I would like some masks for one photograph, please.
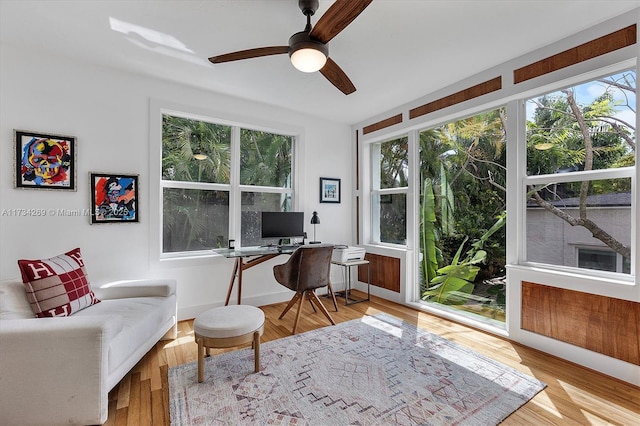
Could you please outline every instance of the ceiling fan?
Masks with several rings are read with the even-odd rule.
[[[355,86],[340,67],[329,57],[328,42],[338,34],[352,22],[373,0],[336,0],[312,28],[311,18],[319,7],[319,0],[298,0],[298,6],[307,19],[306,29],[291,36],[287,46],[275,46],[256,48],[229,53],[211,57],[209,61],[214,64],[252,58],[288,53],[292,63],[299,70],[305,72],[313,72],[318,71],[337,88],[347,95],[356,91]]]

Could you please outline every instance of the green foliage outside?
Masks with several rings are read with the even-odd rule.
[[[430,280],[430,284],[428,288],[423,294],[424,300],[445,304],[461,305],[469,301],[468,295],[472,294],[475,287],[474,283],[480,269],[479,265],[486,262],[487,258],[487,253],[483,248],[492,235],[501,229],[506,224],[506,216],[503,214],[489,230],[467,248],[466,244],[469,238],[465,238],[456,252],[450,264],[442,267],[436,270],[436,275]],[[464,258],[460,259],[465,249],[467,250]]]
[[[240,168],[240,184],[245,185],[251,185],[284,188],[291,188],[292,154],[292,137],[252,130],[241,129]]]
[[[162,180],[175,182],[178,187],[163,189],[163,252],[202,250],[226,246],[229,238],[229,186],[232,172],[231,155],[232,127],[164,114],[162,126]],[[291,188],[293,137],[240,128],[240,184],[266,187]],[[250,203],[257,203],[259,209],[285,209],[290,203],[290,197],[260,197],[258,192],[245,192],[242,197],[243,218],[240,225],[249,232],[255,233],[258,217],[256,212],[251,210]],[[222,184],[222,187],[211,187],[211,184]],[[265,206],[265,200],[269,201],[269,207]],[[274,199],[279,205],[271,205]]]
[[[377,165],[379,173],[379,189],[404,188],[408,187],[408,140],[406,136],[384,142],[379,145],[379,164]],[[379,203],[379,225],[380,241],[388,243],[401,244],[406,244],[406,194],[385,194],[380,196]]]
[[[504,231],[506,200],[506,133],[504,129],[504,110],[495,110],[428,130],[420,132],[420,168],[421,182],[420,224],[421,278],[420,287],[423,300],[447,305],[458,306],[464,305],[471,300],[486,300],[474,294],[477,282],[504,275],[505,255],[505,235]],[[504,303],[500,308],[504,312]]]
[[[527,189],[530,203],[534,203],[572,225],[583,227],[602,243],[625,258],[631,258],[631,245],[615,239],[602,225],[591,220],[588,207],[588,197],[598,195],[630,193],[632,189],[630,178],[584,180],[576,182],[563,181],[562,175],[577,171],[588,172],[634,166],[636,153],[635,126],[636,94],[636,70],[630,70],[581,85],[551,93],[528,102],[535,107],[532,119],[527,122],[527,171],[528,175],[556,174],[560,177],[555,184],[531,186]],[[555,205],[571,198],[578,201],[578,214],[571,214]],[[599,87],[602,93],[597,96],[589,95],[593,89]]]
[[[467,309],[469,304],[484,304],[476,313],[499,318],[506,308],[505,281],[499,279],[505,275],[506,141],[507,128],[504,109],[498,109],[420,132],[420,168],[421,182],[420,223],[420,290],[424,300]],[[530,100],[536,107],[527,124],[527,173],[538,175],[633,166],[635,162],[635,120],[623,121],[618,114],[625,107],[635,112],[635,70],[598,80],[606,89],[602,95],[581,104],[576,93],[580,88],[572,88]],[[556,197],[579,197],[583,203],[587,195],[631,192],[631,179],[611,179],[588,182],[566,183],[552,187],[529,188],[529,202],[536,202],[554,214],[553,206],[543,203]],[[609,240],[606,233],[600,237],[604,243],[629,257],[628,247]],[[585,208],[585,217],[576,222],[576,226],[598,226],[587,220]],[[480,283],[493,283],[480,294],[476,291]],[[625,94],[620,101],[620,91]]]
[[[231,127],[196,120],[173,116],[163,115],[162,144],[162,179],[175,181],[192,182],[230,183],[231,144]]]

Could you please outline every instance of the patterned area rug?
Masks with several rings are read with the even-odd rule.
[[[261,372],[254,373],[253,349],[247,348],[205,358],[205,382],[197,384],[197,362],[170,368],[168,373],[171,421],[172,425],[375,425],[496,425],[543,389],[545,384],[514,369],[496,362],[473,351],[385,314],[379,314],[268,342],[261,346]]]

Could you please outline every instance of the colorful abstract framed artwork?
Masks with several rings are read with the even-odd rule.
[[[334,178],[330,178],[320,177],[320,203],[340,203],[341,187],[341,180]]]
[[[90,177],[91,199],[91,223],[130,223],[139,221],[138,198],[138,175],[103,173],[90,172]]]
[[[26,188],[49,189],[76,191],[76,158],[75,137],[41,133],[19,130],[14,130],[15,167],[14,182],[14,188]]]

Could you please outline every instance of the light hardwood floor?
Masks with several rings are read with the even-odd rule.
[[[504,425],[640,425],[640,388],[507,340],[425,313],[372,296],[372,301],[347,306],[339,305],[339,312],[334,312],[330,301],[323,299],[336,323],[384,312],[393,315],[428,331],[471,348],[476,351],[533,376],[546,383],[548,387],[505,420]],[[159,342],[123,379],[109,394],[109,413],[106,425],[169,425],[167,370],[170,366],[197,361],[197,348],[193,337],[192,320],[179,322],[179,335],[176,340]],[[277,339],[289,335],[296,312],[291,312],[282,320],[277,319],[287,303],[281,303],[262,307],[266,317],[265,331],[261,342]],[[308,303],[305,303],[298,327],[299,333],[329,325],[322,313],[313,313]],[[212,349],[212,355],[224,351]],[[338,298],[339,303],[345,300]]]

